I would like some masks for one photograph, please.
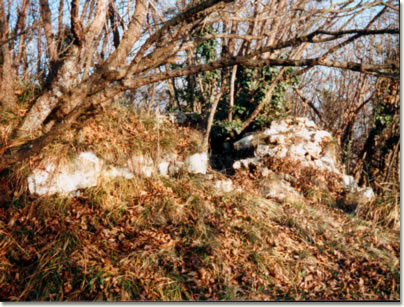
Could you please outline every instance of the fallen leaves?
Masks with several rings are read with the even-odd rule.
[[[132,181],[86,191],[83,195],[60,207],[60,200],[52,198],[27,199],[23,206],[3,208],[0,219],[0,297],[4,300],[217,300],[221,299],[252,300],[262,299],[269,300],[396,300],[400,298],[400,249],[399,235],[389,234],[383,228],[355,219],[348,218],[342,211],[323,204],[277,204],[252,193],[231,193],[224,195],[215,194],[209,184],[197,177],[185,176],[176,179]],[[116,193],[115,203],[107,207],[100,205],[100,196],[113,193],[115,188],[128,193]]]

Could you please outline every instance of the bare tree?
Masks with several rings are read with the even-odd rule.
[[[83,5],[77,0],[70,1],[70,24],[61,26],[63,17],[55,18],[47,0],[39,0],[41,30],[36,33],[44,33],[47,47],[44,51],[49,61],[46,87],[36,100],[12,138],[0,152],[4,152],[0,159],[0,168],[5,168],[38,152],[59,134],[67,129],[78,120],[86,120],[86,110],[93,109],[100,113],[105,106],[128,91],[147,85],[197,73],[241,65],[247,67],[277,66],[282,67],[308,67],[323,66],[397,78],[390,70],[399,68],[397,63],[365,63],[361,61],[348,61],[332,56],[342,46],[362,37],[400,33],[398,28],[382,27],[367,30],[366,26],[346,29],[342,21],[347,18],[361,18],[363,12],[381,6],[392,10],[392,3],[380,1],[361,3],[349,6],[352,1],[330,4],[306,0],[296,1],[281,0],[274,11],[277,1],[257,1],[205,0],[179,10],[175,7],[167,7],[163,2],[139,0],[132,4],[109,0],[87,1]],[[220,42],[227,40],[232,47],[212,61],[205,63],[196,63],[187,59],[185,51],[195,49],[200,43],[213,38]],[[216,29],[215,33],[203,36],[197,35],[209,23]],[[312,46],[319,46],[326,49],[321,53],[309,52]],[[148,14],[155,15],[160,9],[163,13],[157,18],[147,19]],[[229,20],[235,21],[231,27],[223,26]],[[58,16],[63,15],[64,9],[60,3]],[[55,33],[53,21],[58,22],[58,29]],[[176,63],[177,68],[169,69],[171,63]],[[226,77],[230,80],[231,74],[227,72]],[[8,34],[2,40],[10,39]],[[285,58],[285,51],[291,55]]]
[[[0,102],[3,108],[7,110],[16,110],[17,106],[17,96],[15,92],[15,84],[17,81],[17,69],[23,58],[23,54],[25,47],[25,39],[27,34],[26,23],[27,13],[29,4],[29,0],[24,0],[20,6],[17,6],[16,20],[15,25],[10,25],[10,12],[12,8],[10,1],[6,2],[3,0],[0,3]]]

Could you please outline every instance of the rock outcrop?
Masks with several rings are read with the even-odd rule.
[[[227,193],[233,191],[233,184],[232,180],[228,179],[224,179],[226,180],[216,180],[214,185],[216,190],[219,191]]]
[[[112,178],[119,177],[130,179],[135,176],[129,169],[125,168],[111,166],[106,165],[104,161],[96,156],[93,152],[89,151],[81,153],[70,161],[63,163],[49,162],[43,167],[36,168],[28,178],[28,187],[30,192],[38,195],[59,193],[65,195],[72,195],[78,190],[96,186],[102,177]]]
[[[259,133],[246,136],[234,144],[236,150],[248,149],[254,147],[255,149],[253,163],[259,163],[264,157],[286,158],[300,162],[303,167],[312,167],[320,170],[324,170],[339,173],[341,167],[338,160],[338,146],[329,132],[318,129],[314,122],[305,118],[295,118],[291,119],[277,120],[272,122],[271,127]],[[238,168],[240,164],[250,163],[253,160],[249,160],[236,162],[233,168]]]
[[[206,174],[208,166],[208,156],[205,152],[193,154],[186,158],[185,161],[180,161],[176,153],[165,154],[157,163],[148,155],[137,154],[130,157],[125,166],[118,166],[108,165],[104,160],[99,158],[91,151],[81,153],[69,161],[59,162],[51,161],[35,169],[28,177],[28,186],[30,193],[41,195],[58,193],[64,195],[74,196],[77,190],[88,188],[95,186],[104,178],[110,179],[120,177],[131,179],[136,176],[147,177],[157,174],[164,177],[177,175],[181,170],[195,174]]]
[[[345,195],[344,202],[354,206],[359,203],[367,202],[374,199],[374,193],[370,187],[359,187],[352,176],[346,175],[343,166],[339,160],[339,146],[330,133],[319,129],[314,122],[306,118],[287,118],[289,119],[276,120],[272,122],[270,128],[258,133],[251,134],[243,138],[234,144],[234,148],[238,151],[248,151],[253,152],[253,156],[238,160],[233,163],[233,169],[238,170],[258,170],[264,179],[262,183],[264,193],[267,197],[282,200],[296,201],[303,196],[293,187],[305,180],[312,180],[311,184],[326,189],[329,184],[327,177],[337,178],[337,188],[342,190],[342,194]],[[307,172],[311,174],[310,178],[304,177]]]
[[[146,177],[151,177],[154,171],[154,163],[152,159],[149,155],[144,155],[138,154],[140,155],[133,155],[130,159],[129,158],[127,163],[130,170],[133,174],[140,175]]]
[[[208,155],[205,151],[201,153],[197,153],[192,155],[187,158],[186,157],[185,164],[186,170],[190,173],[197,174],[201,174],[205,175],[207,171],[208,165],[209,160]]]
[[[311,121],[306,118],[290,118],[272,122],[270,128],[260,132],[249,134],[234,144],[234,148],[238,151],[252,154],[248,157],[235,161],[232,166],[236,172],[245,170],[249,172],[259,173],[261,181],[256,183],[267,198],[297,202],[303,200],[304,196],[300,188],[305,181],[311,181],[310,184],[324,190],[330,190],[330,186],[343,196],[343,204],[351,209],[356,206],[373,200],[374,194],[371,188],[358,186],[353,177],[345,174],[343,166],[339,160],[339,149],[338,145],[329,132],[320,129]],[[41,195],[58,193],[71,196],[76,195],[76,191],[95,186],[104,178],[110,180],[117,177],[131,179],[136,176],[149,177],[158,175],[165,177],[177,175],[181,171],[193,174],[200,174],[206,176],[206,180],[211,181],[216,191],[221,192],[241,191],[229,178],[216,180],[212,174],[208,174],[209,157],[206,152],[189,153],[180,157],[175,151],[162,154],[156,161],[148,154],[132,154],[123,165],[111,165],[91,151],[87,151],[79,154],[69,161],[59,162],[51,161],[33,170],[28,179],[29,192]]]

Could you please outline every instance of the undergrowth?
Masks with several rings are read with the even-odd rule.
[[[124,167],[128,167],[128,161],[131,157],[141,155],[150,156],[155,162],[167,154],[175,153],[179,156],[185,157],[202,150],[202,134],[198,131],[185,127],[179,127],[175,126],[167,120],[162,118],[159,123],[156,118],[140,112],[136,112],[124,104],[116,102],[109,106],[108,111],[86,120],[78,129],[72,129],[57,137],[49,144],[42,149],[40,153],[29,160],[14,166],[12,172],[15,180],[26,178],[26,174],[36,168],[52,163],[62,164],[70,160],[79,153],[85,151],[92,151],[98,156],[110,164]],[[0,144],[0,148],[7,143],[7,138],[18,123],[19,117],[11,113],[4,115],[4,124],[0,124]],[[0,113],[0,123],[3,118]],[[22,114],[27,110],[21,109]]]
[[[237,192],[219,194],[202,176],[182,175],[175,179],[157,179],[115,180],[84,191],[81,196],[71,199],[56,197],[26,197],[3,204],[0,223],[0,298],[4,301],[18,301],[37,300],[58,301],[97,300],[101,301],[152,300],[346,300],[400,299],[399,236],[357,218],[349,218],[336,209],[320,205],[312,206],[305,203],[280,204],[263,199],[257,195]]]
[[[97,186],[83,191],[75,199],[56,196],[35,197],[27,193],[25,179],[32,168],[48,161],[70,159],[78,152],[91,150],[111,163],[122,164],[128,155],[149,154],[155,159],[157,155],[175,151],[181,156],[200,151],[201,134],[187,128],[171,127],[169,123],[157,123],[156,119],[135,113],[116,103],[103,115],[89,120],[78,134],[68,131],[46,147],[40,155],[18,166],[0,179],[0,300],[5,301],[116,301],[150,300],[167,301],[194,300],[400,300],[400,233],[397,227],[386,227],[393,219],[396,226],[399,221],[399,209],[392,210],[387,199],[358,209],[357,214],[348,214],[336,206],[335,195],[320,189],[313,189],[309,183],[315,179],[328,183],[328,191],[334,189],[334,178],[318,178],[313,174],[289,163],[282,165],[281,161],[272,161],[277,168],[286,167],[293,176],[297,172],[308,180],[294,185],[306,198],[300,202],[276,202],[262,198],[253,173],[232,180],[247,192],[219,193],[206,177],[181,173],[172,178],[137,178],[129,180],[118,179],[102,182]],[[19,115],[2,114],[4,121],[0,128],[2,145],[6,144],[7,134]],[[376,219],[381,223],[372,223]]]

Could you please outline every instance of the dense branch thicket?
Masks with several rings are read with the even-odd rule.
[[[379,78],[398,79],[399,61],[389,61],[383,53],[375,54],[373,42],[379,44],[388,41],[395,45],[398,33],[398,10],[393,1],[343,2],[302,0],[262,1],[231,0],[183,1],[172,2],[139,0],[131,2],[116,0],[81,1],[76,0],[53,2],[46,0],[31,0],[9,1],[1,0],[0,5],[0,73],[1,83],[0,98],[2,111],[20,114],[21,103],[29,103],[29,111],[23,113],[18,123],[2,136],[0,168],[4,169],[38,152],[59,134],[78,122],[83,122],[91,114],[102,112],[108,104],[121,97],[132,98],[150,86],[154,87],[148,109],[165,91],[170,97],[162,108],[191,110],[211,116],[208,126],[234,137],[285,111],[282,105],[287,88],[299,84],[299,75],[307,74],[312,69],[331,74],[344,71],[356,72],[365,80]],[[388,23],[379,21],[391,16]]]

